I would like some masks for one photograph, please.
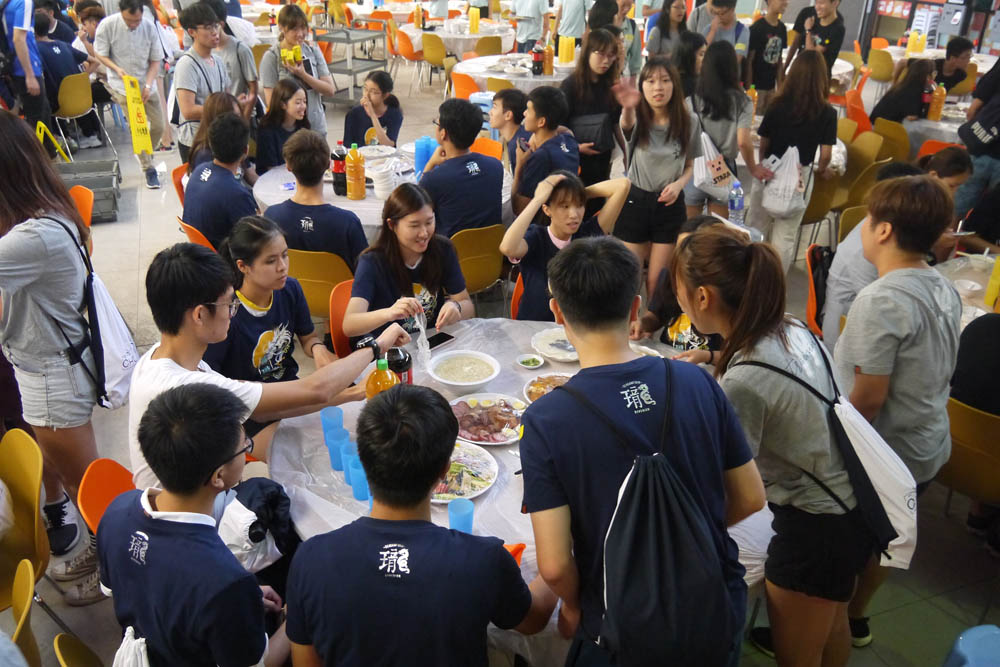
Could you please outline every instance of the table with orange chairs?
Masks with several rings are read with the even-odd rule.
[[[487,78],[496,78],[509,81],[517,88],[527,93],[539,86],[557,86],[572,73],[575,63],[560,65],[557,62],[552,75],[531,75],[531,57],[527,54],[514,55],[486,56],[461,61],[454,66],[452,71],[472,76],[480,90],[487,90]]]
[[[981,53],[973,53],[971,62],[976,64],[977,68],[977,77],[981,77],[997,63],[998,56],[996,55]],[[921,52],[917,53],[911,53],[909,58],[930,59],[944,59],[947,51],[943,48],[928,48]],[[906,59],[906,48],[901,46],[891,46],[886,49],[892,57],[895,65],[900,59]]]
[[[940,121],[933,121],[926,119],[906,120],[902,123],[910,138],[911,158],[915,158],[922,144],[928,140],[936,140],[951,143],[963,143],[958,137],[958,129],[966,120],[965,114],[969,103],[960,103],[958,104],[946,104],[944,112]]]
[[[460,56],[466,52],[474,50],[479,38],[486,36],[500,35],[502,44],[502,50],[505,54],[514,48],[515,38],[515,32],[509,23],[498,23],[484,20],[480,21],[479,32],[475,34],[469,33],[468,20],[458,19],[443,21],[433,32],[442,39],[447,51]],[[422,36],[426,31],[418,29],[414,24],[400,25],[399,30],[406,33],[413,45],[415,51],[422,50]]]
[[[416,6],[416,2],[387,2],[377,10],[390,12],[399,27],[407,23]],[[370,0],[363,3],[348,3],[344,6],[350,9],[356,19],[363,18],[368,18],[375,9]],[[449,11],[456,10],[464,13],[467,3],[463,0],[448,0]],[[429,3],[425,2],[421,5],[424,11],[429,11]],[[415,49],[419,50],[416,44]]]

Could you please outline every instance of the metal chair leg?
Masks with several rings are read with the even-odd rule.
[[[101,116],[101,115],[97,113],[96,108],[91,108],[97,117],[100,126],[104,134],[106,140],[107,146],[111,148],[115,156],[116,161],[119,160],[119,155],[112,141]]]
[[[756,598],[749,622],[748,623],[745,630],[745,637],[749,638],[750,632],[754,627],[759,613],[764,596],[762,595]]]
[[[71,630],[65,623],[49,606],[36,591],[34,595],[34,601],[63,631],[71,635],[76,636],[76,633]]]
[[[74,159],[68,142],[63,131],[62,124],[56,120],[55,124],[59,130],[63,143],[63,145],[68,155],[71,162],[75,160]]]
[[[944,512],[945,516],[949,516],[950,508],[951,503],[953,494],[953,489],[949,488],[947,494],[945,508]]]

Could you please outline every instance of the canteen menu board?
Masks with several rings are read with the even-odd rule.
[[[879,15],[890,16],[896,18],[909,18],[913,3],[911,2],[905,2],[898,0],[878,0],[877,10]]]

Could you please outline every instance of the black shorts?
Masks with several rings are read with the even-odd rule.
[[[848,602],[853,596],[856,579],[877,549],[864,524],[860,511],[856,508],[846,514],[812,514],[791,506],[768,504],[774,515],[772,526],[775,532],[769,545],[765,565],[765,576],[767,580],[782,588],[833,601]]]
[[[648,242],[666,244],[675,243],[681,226],[686,220],[686,211],[683,193],[679,194],[676,201],[668,207],[657,201],[660,192],[649,192],[632,185],[626,202],[615,226],[614,236],[627,243],[644,243]]]

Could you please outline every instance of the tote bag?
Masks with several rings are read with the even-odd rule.
[[[694,159],[693,170],[694,186],[717,201],[727,201],[733,179],[733,174],[712,140],[706,132],[702,131],[700,135],[702,155]]]
[[[802,213],[806,210],[805,189],[802,179],[798,148],[791,145],[775,165],[773,155],[769,164],[767,160],[763,164],[774,172],[774,177],[765,184],[761,204],[767,213],[775,218],[788,218]]]

